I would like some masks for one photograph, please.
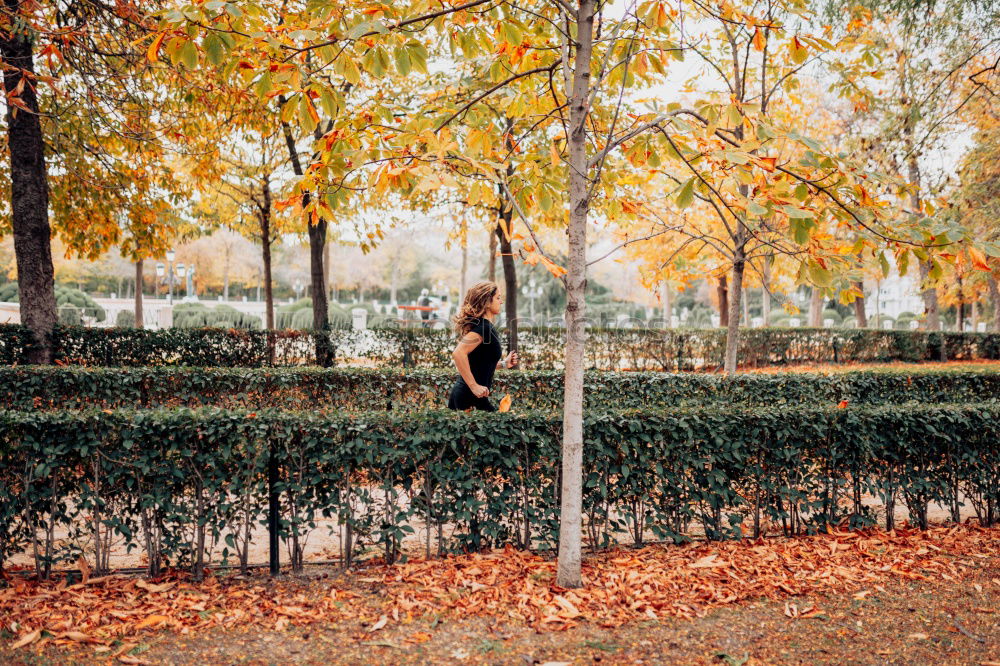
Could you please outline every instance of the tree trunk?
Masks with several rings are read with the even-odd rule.
[[[497,243],[497,237],[495,233],[491,232],[489,236],[489,253],[487,271],[487,279],[492,282],[496,282],[496,265]],[[464,293],[460,295],[460,299],[464,299],[465,294]]]
[[[263,199],[263,205],[260,211],[260,223],[262,246],[263,274],[263,283],[265,306],[265,329],[269,331],[274,330],[274,314],[272,280],[271,245],[271,196],[269,182],[265,180],[262,187]]]
[[[143,304],[143,296],[142,292],[143,278],[143,260],[139,259],[135,264],[136,271],[135,284],[135,327],[140,329],[144,327]]]
[[[971,332],[977,332],[979,320],[979,304],[978,300],[973,300],[970,304],[970,316]]]
[[[584,387],[586,261],[586,240],[589,206],[586,122],[588,116],[593,42],[594,0],[580,0],[577,12],[576,54],[573,69],[572,93],[569,100],[569,203],[568,256],[566,282],[567,295],[566,314],[567,339],[565,351],[563,434],[561,469],[561,509],[556,584],[565,588],[581,587],[582,546],[581,542],[582,520],[583,399]]]
[[[672,328],[672,295],[668,281],[664,280],[661,284],[661,297],[663,309],[664,328]]]
[[[856,321],[855,328],[867,328],[868,324],[866,310],[866,304],[864,295],[864,287],[863,282],[855,282],[854,284],[861,294],[854,300],[854,309]]]
[[[223,270],[223,300],[229,302],[230,273],[232,250],[232,246],[228,244],[225,247],[224,263]]]
[[[461,225],[461,268],[460,279],[459,298],[465,297],[468,262],[467,224],[463,215]]]
[[[771,273],[774,259],[774,255],[769,254],[764,256],[762,275],[762,310],[763,326],[770,326],[771,302]]]
[[[729,310],[728,287],[727,276],[723,275],[718,278],[717,289],[717,294],[719,305],[720,327],[728,328],[729,324]]]
[[[812,287],[810,297],[810,301],[808,325],[811,327],[818,327],[822,326],[822,309],[823,301],[819,287]]]
[[[991,272],[987,277],[991,302],[993,309],[993,324],[992,329],[994,333],[1000,333],[1000,287],[995,276]]]
[[[518,293],[517,289],[516,268],[511,243],[505,236],[499,224],[495,232],[497,237],[501,255],[504,278],[505,296],[504,295],[507,335],[508,352],[517,351],[518,345],[518,326],[517,303]],[[512,218],[512,208],[508,208],[501,216],[505,225],[510,231]]]
[[[43,139],[38,112],[39,107],[35,86],[33,58],[33,43],[30,31],[15,18],[21,10],[22,0],[4,0],[11,28],[0,40],[0,53],[3,59],[4,88],[8,96],[7,105],[8,148],[10,157],[11,200],[12,223],[18,280],[21,320],[34,334],[37,344],[29,351],[28,358],[30,363],[47,364],[51,362],[51,333],[58,319],[54,291],[54,272],[51,251],[51,233],[48,215],[48,190]],[[28,110],[19,109],[9,102],[11,97],[18,97]]]
[[[314,219],[310,213],[306,213],[306,224],[309,238],[311,294],[312,302],[316,363],[322,367],[330,367],[333,362],[333,350],[329,335],[328,305],[324,265],[324,253],[326,245],[327,221],[323,218],[318,216]],[[304,173],[291,129],[287,123],[283,123],[283,132],[293,170],[296,176],[301,178]],[[302,199],[302,204],[304,209],[310,205],[312,192],[304,191]],[[317,125],[315,139],[320,138],[319,129]]]
[[[328,237],[323,248],[324,256],[323,260],[324,276],[324,284],[328,290],[327,293],[332,296],[333,300],[337,300],[336,296],[337,296],[335,287],[332,285],[330,277],[330,249],[331,243]]]
[[[743,287],[745,268],[745,261],[742,248],[737,251],[732,273],[732,282],[728,296],[727,331],[724,370],[727,375],[735,375],[737,369],[739,336],[739,329],[741,314],[741,304],[743,300]]]
[[[924,326],[925,330],[932,331],[940,331],[941,327],[938,298],[936,287],[925,287],[928,281],[931,265],[930,261],[919,262],[919,269],[923,290],[921,294],[924,304],[924,311],[925,317]]]

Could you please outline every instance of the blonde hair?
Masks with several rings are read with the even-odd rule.
[[[467,290],[461,306],[453,319],[454,330],[460,338],[471,330],[477,320],[485,316],[489,305],[499,289],[498,285],[491,281],[482,281],[473,285]]]

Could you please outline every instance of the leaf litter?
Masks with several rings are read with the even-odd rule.
[[[18,649],[50,643],[59,646],[90,646],[98,653],[149,637],[150,632],[169,630],[185,635],[220,628],[280,630],[320,623],[354,625],[357,639],[365,642],[391,624],[405,625],[422,616],[488,617],[526,623],[539,632],[566,630],[586,621],[611,628],[649,619],[704,617],[711,609],[758,599],[785,600],[785,615],[799,621],[823,616],[823,609],[799,604],[791,599],[816,593],[844,593],[860,600],[889,581],[957,581],[975,574],[985,561],[1000,556],[1000,529],[967,525],[918,529],[838,531],[807,537],[623,548],[599,552],[583,560],[584,588],[568,590],[555,585],[556,561],[539,554],[509,549],[365,568],[365,583],[347,574],[333,582],[323,579],[262,580],[210,577],[200,583],[179,572],[152,582],[113,574],[67,585],[65,580],[41,582],[6,573],[7,588],[0,590],[0,627],[15,637],[7,647]],[[420,630],[405,641],[409,643],[426,642],[431,636]]]

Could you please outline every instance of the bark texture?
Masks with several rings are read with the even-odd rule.
[[[330,328],[328,314],[329,309],[326,285],[326,274],[324,265],[327,231],[327,221],[322,218],[306,220],[310,247],[310,293],[312,304],[316,363],[322,367],[330,367],[333,363],[334,352],[328,332]],[[301,177],[304,172],[293,135],[288,124],[284,122],[283,131],[291,165],[296,176]],[[311,204],[311,193],[307,190],[303,195],[303,209]],[[317,138],[322,134],[317,126]]]
[[[29,362],[37,364],[51,363],[51,332],[57,320],[48,205],[49,194],[44,156],[44,142],[38,113],[39,107],[34,78],[33,43],[30,33],[15,23],[14,29],[0,37],[0,54],[3,60],[4,86],[7,96],[19,98],[28,110],[18,108],[8,101],[7,106],[8,147],[10,162],[12,224],[19,288],[19,298],[22,323],[35,334],[36,344],[29,353]],[[24,0],[4,0],[5,9],[10,17],[19,15]]]
[[[496,232],[502,257],[502,261],[505,295],[504,294],[508,352],[517,351],[518,347],[518,328],[517,305],[518,293],[517,288],[516,267],[512,251],[511,242],[505,237],[498,225]],[[504,224],[510,229],[511,217],[511,211],[509,210],[504,214],[505,220]]]
[[[585,342],[586,241],[589,208],[587,140],[586,126],[591,88],[591,69],[593,53],[594,0],[580,0],[576,13],[576,49],[573,60],[572,89],[569,100],[569,209],[566,316],[567,338],[565,353],[564,404],[561,474],[561,510],[556,584],[566,588],[576,588],[582,585],[581,575],[583,419],[584,365]]]
[[[141,259],[135,262],[136,271],[135,282],[135,295],[134,293],[135,303],[134,307],[135,313],[135,327],[140,329],[144,327],[143,306],[143,260]]]
[[[992,328],[994,333],[1000,333],[1000,287],[996,278],[993,274],[988,274],[988,284],[991,302],[993,309],[993,323]]]
[[[724,275],[718,278],[717,287],[717,294],[719,305],[720,326],[727,329],[729,325],[729,313],[728,278]]]
[[[864,295],[864,286],[862,282],[856,282],[854,285],[862,295],[857,297],[854,303],[854,310],[856,322],[856,328],[867,328],[868,324],[866,310],[866,303]]]
[[[737,254],[733,267],[731,284],[729,289],[728,300],[727,332],[724,368],[727,375],[735,375],[737,369],[739,337],[739,329],[741,317],[741,304],[743,297],[743,286],[745,271],[745,259],[741,248]]]

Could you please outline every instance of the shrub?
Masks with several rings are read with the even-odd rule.
[[[268,364],[268,340],[273,341],[276,365],[309,364],[314,351],[312,332],[211,329],[178,329],[150,331],[140,329],[60,327],[53,333],[57,362],[90,365],[177,365],[255,367]],[[804,363],[902,361],[909,362],[948,359],[1000,359],[1000,334],[849,329],[765,328],[741,330],[738,358],[742,368]],[[726,331],[718,329],[589,329],[586,364],[589,369],[667,371],[722,367]],[[412,365],[426,367],[450,367],[455,338],[451,330],[403,329],[391,327],[362,331],[338,328],[327,333],[339,363],[361,362],[378,367],[401,366],[407,358]],[[526,368],[561,369],[566,331],[560,328],[525,328],[519,333],[519,352]],[[14,325],[0,325],[0,338],[9,335],[20,341],[27,329]],[[15,340],[7,349],[22,349]],[[24,355],[10,361],[24,364]]]
[[[423,369],[407,370],[291,368],[244,369],[240,368],[98,368],[23,366],[0,368],[0,408],[23,410],[65,408],[126,408],[171,406],[334,411],[420,410],[443,407],[457,374],[454,370]],[[1000,371],[917,371],[863,371],[831,375],[813,374],[773,375],[746,374],[731,378],[718,375],[692,374],[588,372],[585,376],[585,399],[588,410],[709,406],[831,406],[845,399],[851,405],[964,402],[991,402],[1000,400]],[[498,372],[493,392],[498,396],[511,394],[515,410],[559,410],[562,406],[562,374],[557,371]]]
[[[267,462],[274,462],[281,509],[280,532],[301,562],[301,541],[322,515],[337,518],[348,564],[360,545],[375,545],[390,562],[400,554],[400,542],[418,520],[428,524],[426,550],[452,551],[502,545],[551,547],[558,537],[560,417],[556,414],[362,413],[353,415],[177,409],[173,410],[90,412],[0,412],[0,563],[35,539],[41,572],[56,561],[74,561],[96,528],[133,548],[143,548],[154,575],[165,557],[175,565],[193,561],[199,571],[198,541],[227,557],[244,548],[243,527],[260,522],[267,502]],[[827,408],[705,409],[589,414],[584,423],[584,530],[590,546],[605,546],[624,538],[640,543],[649,538],[685,541],[695,520],[712,540],[768,533],[795,534],[821,530],[832,524],[871,525],[875,517],[861,499],[870,493],[887,503],[887,527],[892,527],[896,497],[906,504],[911,522],[926,528],[928,503],[941,502],[955,518],[960,497],[968,498],[984,525],[996,521],[1000,491],[1000,404],[831,409]],[[436,526],[450,525],[446,538]]]
[[[131,310],[123,310],[118,313],[116,317],[116,321],[115,325],[118,327],[129,328],[135,328],[135,312]]]

